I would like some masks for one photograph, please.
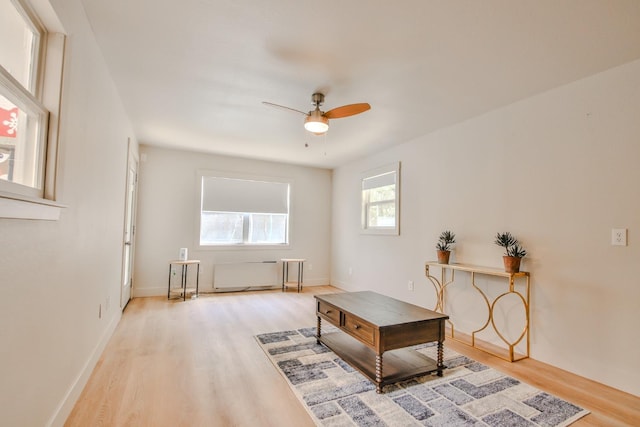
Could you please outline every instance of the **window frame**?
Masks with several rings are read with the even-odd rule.
[[[395,162],[390,164],[378,167],[364,172],[361,176],[360,185],[361,207],[361,233],[373,235],[400,235],[400,176],[401,166],[400,162]],[[393,200],[390,199],[372,202],[369,199],[371,190],[380,187],[366,188],[366,181],[390,173],[394,174],[395,195]],[[394,226],[377,226],[369,224],[369,207],[376,206],[389,203],[394,202]]]
[[[242,173],[212,170],[199,170],[197,173],[197,204],[196,215],[195,246],[200,250],[240,250],[263,249],[281,249],[291,247],[292,227],[292,205],[291,201],[293,192],[294,184],[293,179],[289,178],[259,175],[251,175]],[[206,244],[201,244],[202,210],[202,201],[203,179],[207,177],[234,179],[239,180],[281,183],[288,185],[288,210],[286,222],[286,243],[248,243],[248,236],[251,220],[248,218],[253,214],[266,214],[263,212],[234,212],[238,214],[243,214],[243,219],[242,242],[234,243]],[[208,211],[211,212],[220,212],[218,211]]]
[[[38,171],[38,188],[7,181],[0,182],[0,218],[56,220],[60,217],[61,209],[67,207],[56,201],[56,185],[59,118],[62,84],[62,79],[66,39],[61,25],[50,5],[37,2],[34,8],[27,0],[11,0],[14,6],[27,23],[38,35],[35,39],[37,53],[32,56],[30,83],[33,88],[27,88],[0,65],[0,84],[9,95],[9,100],[22,110],[37,115],[38,127],[37,135],[39,156],[37,165]]]

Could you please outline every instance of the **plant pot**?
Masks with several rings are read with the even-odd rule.
[[[450,255],[450,251],[446,251],[438,250],[437,253],[438,263],[443,264],[448,264],[449,262]]]
[[[517,273],[520,271],[520,267],[521,259],[523,258],[517,257],[507,256],[503,256],[503,260],[504,264],[505,272],[510,273]]]

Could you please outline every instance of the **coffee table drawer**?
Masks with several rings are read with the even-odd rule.
[[[340,323],[340,311],[334,307],[323,302],[318,302],[317,311],[321,316],[325,318],[333,324],[339,327]]]
[[[343,330],[360,340],[361,342],[373,345],[374,343],[374,327],[369,323],[347,313],[344,313],[344,323]]]

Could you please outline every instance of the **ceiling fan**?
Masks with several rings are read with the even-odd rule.
[[[371,108],[368,103],[359,103],[346,105],[335,108],[325,112],[321,111],[320,107],[324,102],[324,94],[317,92],[312,95],[312,103],[316,108],[308,113],[288,107],[268,102],[263,101],[263,104],[269,106],[287,110],[302,114],[306,116],[304,124],[305,129],[316,135],[321,135],[327,132],[329,125],[329,119],[334,119],[347,117],[365,112]]]

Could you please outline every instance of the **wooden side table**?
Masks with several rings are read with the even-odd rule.
[[[183,296],[183,301],[186,300],[186,296],[187,292],[195,292],[195,296],[198,297],[199,291],[199,274],[200,260],[173,260],[169,262],[169,268],[168,291],[167,296],[169,300],[171,293],[171,279],[172,267],[175,265],[181,265],[181,285],[179,289]],[[191,265],[197,265],[196,280],[196,288],[187,288],[187,279],[188,267]],[[176,289],[174,292],[178,290]]]
[[[281,259],[283,264],[282,271],[283,272],[282,279],[282,291],[284,292],[288,285],[296,285],[298,294],[301,290],[303,285],[303,269],[304,263],[307,259]],[[289,281],[289,280],[289,263],[298,263],[297,282]]]

